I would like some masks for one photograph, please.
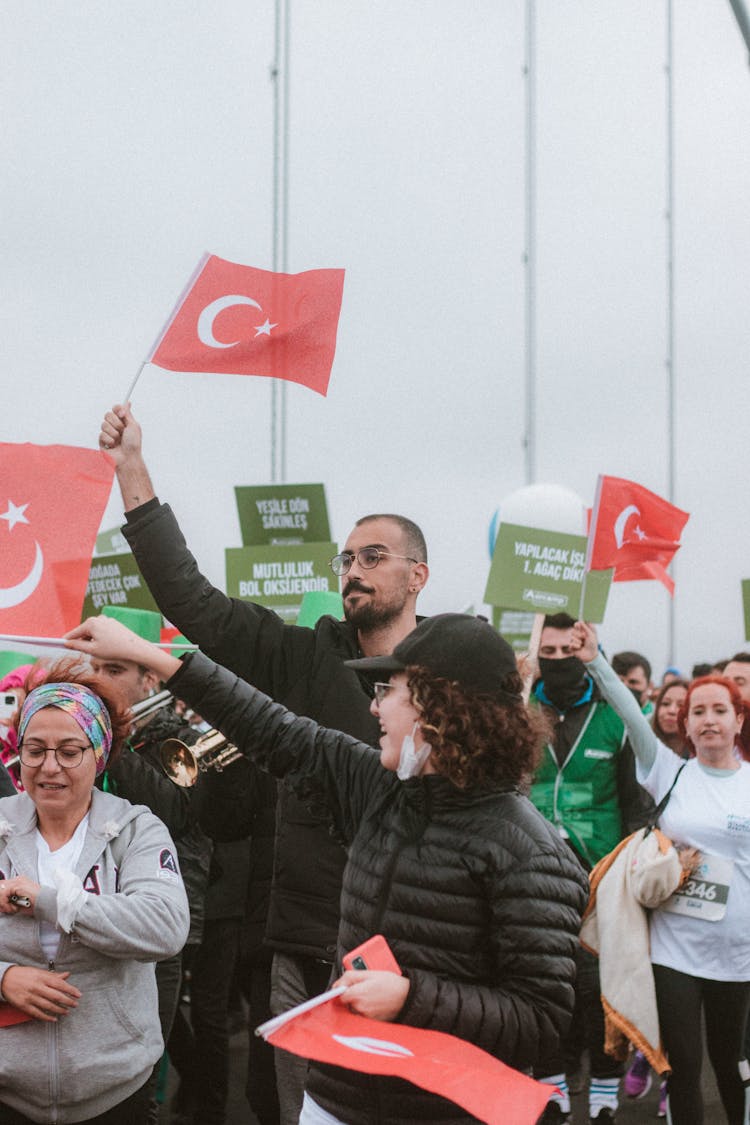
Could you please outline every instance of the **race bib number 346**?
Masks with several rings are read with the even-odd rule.
[[[733,861],[721,857],[702,854],[699,864],[681,888],[677,891],[662,905],[661,909],[673,913],[685,915],[706,921],[715,922],[724,917],[733,873]]]

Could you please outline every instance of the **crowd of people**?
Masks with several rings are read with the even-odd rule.
[[[0,787],[0,1021],[7,1015],[0,1064],[0,1122],[222,1125],[227,1120],[230,1008],[240,994],[248,1027],[247,1118],[263,1125],[354,1125],[473,1121],[456,1103],[407,1082],[313,1062],[269,1046],[252,1034],[255,1026],[338,983],[343,1004],[362,1016],[455,1034],[550,1086],[544,1124],[571,1121],[571,1097],[586,1070],[589,1120],[613,1123],[622,1099],[641,1097],[649,1087],[654,1053],[612,1054],[597,955],[578,940],[590,883],[625,837],[657,824],[678,855],[679,882],[648,916],[651,967],[664,1054],[659,1109],[675,1125],[701,1125],[702,1022],[728,1125],[748,1125],[746,1041],[750,986],[750,653],[698,668],[688,677],[672,667],[655,686],[648,659],[636,651],[602,656],[594,629],[562,613],[545,618],[535,660],[522,663],[487,621],[455,613],[419,618],[416,601],[430,574],[420,527],[400,514],[371,514],[359,520],[331,565],[341,580],[344,620],[322,617],[313,628],[287,627],[271,609],[227,597],[201,574],[170,508],[157,499],[142,455],[140,428],[128,407],[115,407],[103,420],[99,443],[114,459],[125,510],[124,533],[160,610],[198,650],[179,656],[157,646],[161,615],[122,609],[86,621],[67,637],[78,656],[47,669],[37,663],[0,681],[18,700],[5,737]],[[211,726],[239,749],[226,769],[200,771],[194,786],[165,770],[164,743],[176,737],[188,749]],[[384,934],[401,972],[343,967],[343,956],[375,934]],[[172,1106],[159,1106],[167,1057],[180,1076]]]

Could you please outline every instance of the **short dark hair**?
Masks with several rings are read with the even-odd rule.
[[[555,614],[545,616],[543,624],[543,628],[552,628],[562,630],[566,630],[571,628],[576,625],[576,620],[571,615],[564,612],[560,612]]]
[[[695,679],[707,676],[712,673],[714,666],[713,664],[706,662],[700,662],[692,666],[691,679]],[[672,687],[672,684],[667,685]]]
[[[730,659],[727,663],[737,662],[742,663],[750,663],[750,652],[739,652],[730,658]]]
[[[638,667],[642,668],[648,681],[651,682],[652,670],[651,665],[647,658],[635,651],[626,651],[612,655],[611,666],[618,676],[626,676],[629,672]]]
[[[402,532],[407,548],[418,562],[427,562],[427,549],[424,536],[418,525],[413,521],[400,515],[391,513],[377,513],[364,516],[356,521],[355,527],[359,527],[367,522],[379,520],[388,520],[394,522]]]

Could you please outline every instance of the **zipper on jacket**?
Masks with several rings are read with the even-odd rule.
[[[59,1081],[57,1041],[57,1022],[47,1023],[47,1037],[49,1084],[51,1121],[51,1125],[56,1125],[58,1117]],[[55,961],[50,959],[48,963],[48,971],[55,972]]]

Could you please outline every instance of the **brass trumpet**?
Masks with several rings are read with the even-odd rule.
[[[213,729],[205,733],[191,746],[176,738],[169,738],[162,743],[159,753],[162,767],[167,777],[180,787],[191,787],[196,783],[199,773],[214,769],[219,772],[242,757],[242,752],[217,730]]]

